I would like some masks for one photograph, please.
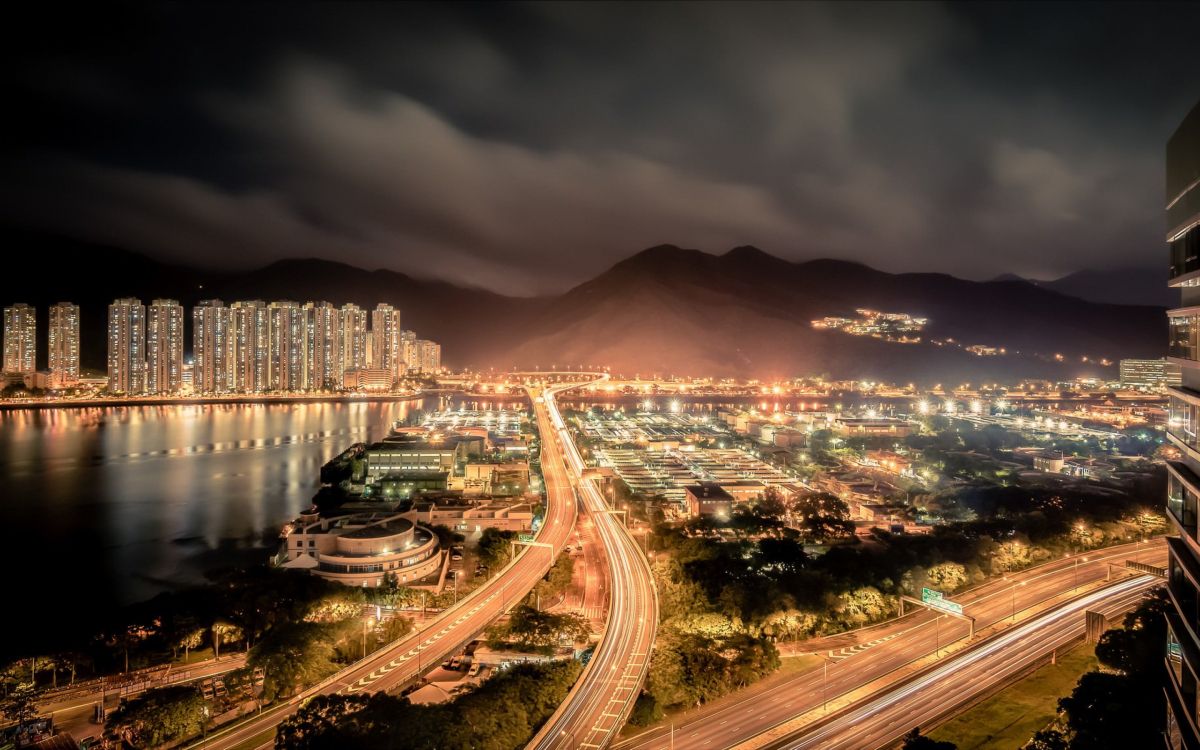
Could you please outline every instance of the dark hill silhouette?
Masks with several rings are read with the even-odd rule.
[[[794,263],[745,245],[720,255],[666,245],[649,248],[618,263],[604,273],[555,297],[517,298],[388,270],[369,271],[322,259],[283,260],[247,273],[221,274],[165,264],[126,250],[12,230],[5,233],[13,250],[8,273],[0,275],[0,303],[23,301],[39,306],[39,353],[44,364],[46,306],[63,298],[82,305],[84,366],[104,367],[104,308],[115,296],[172,297],[189,306],[205,298],[353,302],[367,308],[386,301],[402,309],[403,326],[442,343],[447,365],[500,368],[604,363],[621,372],[762,376],[822,374],[843,378],[973,381],[1021,376],[1070,377],[1082,374],[1113,374],[1079,362],[1080,357],[1160,356],[1165,344],[1165,320],[1161,307],[1092,304],[1018,279],[976,283],[941,274],[890,274],[856,263],[826,259]],[[853,315],[858,307],[930,318],[922,345],[903,345],[812,328],[811,321],[828,315]],[[930,338],[1004,347],[1022,354],[991,358],[977,357],[952,346],[932,346]],[[1043,356],[1058,352],[1068,357],[1067,365],[1046,362]]]

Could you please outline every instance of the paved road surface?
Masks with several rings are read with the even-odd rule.
[[[528,746],[531,750],[549,750],[553,748],[606,748],[624,724],[645,678],[657,623],[657,598],[650,569],[641,548],[627,531],[620,517],[608,512],[608,505],[593,482],[582,478],[584,464],[567,430],[551,394],[534,407],[541,423],[544,414],[553,424],[560,439],[551,447],[548,439],[543,440],[543,462],[566,463],[581,500],[602,543],[609,569],[609,611],[605,630],[589,664],[565,701]]]
[[[792,675],[773,677],[682,717],[674,726],[674,747],[727,748],[745,741],[774,726],[822,705],[824,696],[831,700],[902,668],[923,656],[934,654],[949,643],[967,637],[969,629],[965,622],[921,610],[905,617],[853,632],[805,642],[797,647],[829,659],[828,665]],[[1165,565],[1165,546],[1160,539],[1145,544],[1116,547],[1046,564],[1014,575],[1011,581],[995,581],[952,598],[964,605],[964,613],[975,617],[978,630],[1009,621],[1014,611],[1019,620],[1025,610],[1058,597],[1068,597],[1075,591],[1104,580],[1110,564],[1137,557],[1140,562]],[[669,727],[659,727],[616,742],[615,750],[667,750],[671,744]]]
[[[1132,608],[1152,588],[1162,584],[1161,579],[1143,575],[1117,582],[1034,618],[973,649],[958,654],[915,680],[882,693],[817,727],[808,728],[768,742],[752,741],[738,748],[748,750],[874,750],[897,741],[913,727],[928,727],[980,695],[1020,674],[1053,650],[1064,646],[1084,633],[1084,611],[1098,611],[1112,618]]]

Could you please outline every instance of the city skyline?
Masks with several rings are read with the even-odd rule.
[[[0,454],[9,638],[0,639],[0,747],[18,750],[384,750],[1200,750],[1200,127],[1196,3],[721,2],[251,3],[14,6],[0,73],[11,106],[0,145],[0,235],[8,252],[0,284]]]
[[[441,371],[441,345],[399,328],[400,310],[381,302],[372,315],[380,329],[366,328],[367,312],[350,302],[337,309],[329,302],[237,301],[228,307],[219,299],[203,300],[193,307],[188,348],[185,344],[185,309],[178,301],[159,298],[146,305],[136,298],[121,298],[108,305],[107,391],[114,396],[296,392],[333,392],[347,390],[388,390],[402,377]],[[7,384],[21,383],[40,390],[70,390],[80,384],[80,307],[69,302],[59,302],[49,308],[47,370],[36,371],[36,308],[19,302],[5,307],[3,325],[4,362],[0,372]],[[369,340],[391,341],[378,358],[373,355]]]

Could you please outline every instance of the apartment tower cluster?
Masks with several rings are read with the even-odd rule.
[[[228,305],[217,299],[201,301],[192,310],[192,362],[185,361],[185,308],[175,299],[155,299],[147,306],[137,298],[119,298],[107,307],[107,385],[109,393],[128,395],[170,395],[188,392],[205,395],[354,390],[390,390],[401,377],[438,372],[441,367],[441,346],[401,327],[401,311],[389,304],[380,304],[371,312],[350,303],[337,308],[329,302],[239,301]],[[50,387],[67,388],[79,382],[79,307],[68,302],[50,307],[49,352]],[[33,376],[36,365],[36,310],[22,303],[4,309],[4,373]]]
[[[68,302],[61,302],[49,307],[48,354],[49,385],[53,388],[68,388],[78,383],[80,376],[79,322],[80,318],[78,306]],[[36,371],[36,309],[26,304],[18,303],[3,309],[3,374],[32,377]]]

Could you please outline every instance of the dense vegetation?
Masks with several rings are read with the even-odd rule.
[[[281,725],[275,741],[278,750],[351,750],[401,747],[407,750],[512,750],[524,746],[564,699],[582,668],[579,662],[572,660],[552,663],[516,665],[484,682],[480,687],[447,703],[422,706],[381,693],[370,696],[338,695],[316,697]]]

